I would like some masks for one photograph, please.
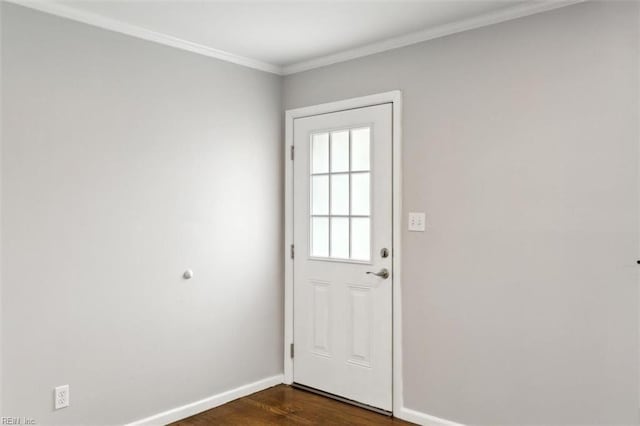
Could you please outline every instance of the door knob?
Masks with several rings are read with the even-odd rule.
[[[367,271],[366,274],[368,274],[375,275],[384,279],[385,279],[389,278],[390,274],[388,270],[385,267],[378,272]]]

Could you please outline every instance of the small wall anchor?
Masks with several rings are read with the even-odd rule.
[[[187,280],[191,279],[193,276],[193,271],[191,270],[186,270],[183,274],[183,278]]]

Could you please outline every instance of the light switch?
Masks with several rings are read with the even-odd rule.
[[[410,212],[408,222],[408,230],[415,232],[424,232],[425,230],[426,215],[422,212]]]

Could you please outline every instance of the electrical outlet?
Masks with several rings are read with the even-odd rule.
[[[425,232],[425,227],[426,217],[425,213],[419,212],[409,212],[408,229],[409,231],[418,232]]]
[[[59,409],[64,408],[69,406],[69,385],[63,385],[55,388],[54,394],[55,402],[55,410]]]

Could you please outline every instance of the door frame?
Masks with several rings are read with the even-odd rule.
[[[399,414],[403,406],[402,353],[401,254],[402,216],[402,133],[401,129],[402,97],[401,90],[387,92],[288,110],[285,113],[285,212],[284,267],[285,282],[284,297],[284,384],[293,384],[293,359],[290,353],[294,335],[293,313],[294,309],[294,264],[291,254],[294,224],[293,219],[293,166],[292,155],[294,119],[389,103],[392,104],[392,215],[392,233],[393,237],[392,258],[393,287],[392,296],[392,413]]]

